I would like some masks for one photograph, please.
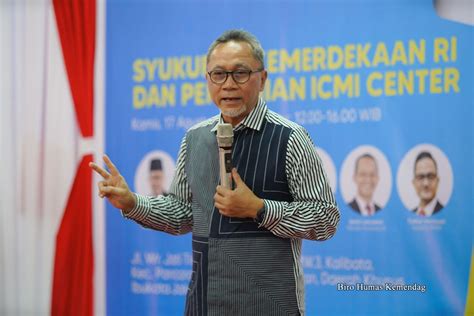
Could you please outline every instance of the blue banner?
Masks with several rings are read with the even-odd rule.
[[[219,112],[209,97],[205,77],[207,48],[225,29],[242,28],[256,35],[266,52],[265,60],[269,78],[263,95],[270,108],[306,128],[317,146],[341,211],[341,222],[333,239],[321,243],[305,241],[302,262],[305,272],[307,315],[329,315],[406,314],[429,315],[462,314],[465,308],[473,239],[473,105],[473,27],[444,20],[436,15],[431,1],[309,1],[137,1],[109,0],[107,4],[106,65],[106,151],[135,192],[150,195],[164,193],[169,189],[181,140],[187,128]],[[107,313],[111,315],[182,315],[192,266],[190,235],[177,237],[142,228],[107,205]],[[373,203],[364,211],[359,197],[367,193],[373,197]],[[425,211],[421,201],[431,200]]]

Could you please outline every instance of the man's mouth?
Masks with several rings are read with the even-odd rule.
[[[233,102],[241,100],[241,98],[235,97],[228,97],[220,99],[225,102]]]

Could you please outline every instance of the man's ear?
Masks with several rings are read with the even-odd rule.
[[[263,92],[264,91],[267,78],[268,74],[266,70],[263,70],[261,73],[261,85],[260,92]]]

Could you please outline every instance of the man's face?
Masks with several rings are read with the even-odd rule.
[[[437,171],[435,164],[433,160],[429,158],[423,158],[418,161],[415,166],[415,173],[414,178],[412,182],[419,197],[424,204],[429,203],[436,195],[437,190],[439,182]]]
[[[363,198],[367,200],[372,200],[373,194],[377,185],[379,180],[377,167],[375,162],[373,158],[368,157],[364,157],[359,159],[354,176],[354,180],[357,186],[358,194]]]
[[[164,178],[163,171],[161,170],[154,170],[150,171],[150,184],[152,192],[152,194],[156,196],[162,194],[163,194],[163,182]]]
[[[251,112],[258,102],[259,93],[263,91],[267,75],[266,71],[252,73],[249,80],[242,84],[237,84],[230,74],[223,84],[216,84],[211,81],[208,74],[206,76],[210,95],[213,101],[221,111],[225,122],[235,125],[241,121]],[[261,69],[262,65],[256,60],[252,54],[251,46],[248,43],[231,41],[226,43],[218,45],[210,55],[209,61],[207,67],[208,72],[216,70],[230,71],[241,70],[248,70],[255,71]]]

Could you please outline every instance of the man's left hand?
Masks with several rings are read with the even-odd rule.
[[[221,214],[229,217],[246,218],[255,218],[257,213],[264,205],[263,199],[258,198],[249,188],[241,178],[234,167],[232,170],[232,175],[235,185],[235,190],[228,189],[220,185],[216,189],[216,193],[214,197],[215,202],[215,206]]]

